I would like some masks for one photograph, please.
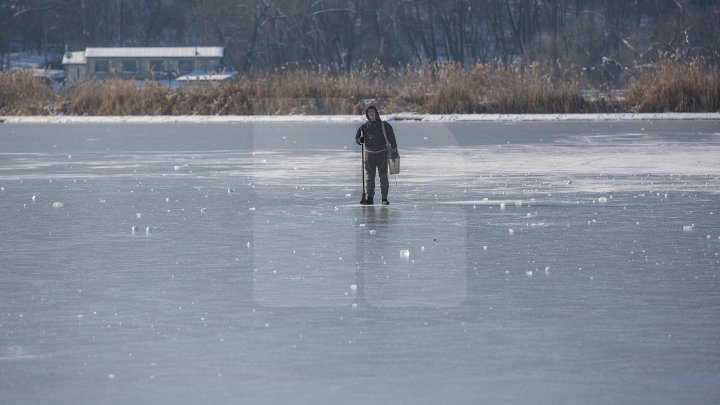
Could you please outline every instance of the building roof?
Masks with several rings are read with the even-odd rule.
[[[212,58],[223,58],[224,47],[105,47],[101,48],[97,47],[90,47],[85,50],[84,54],[85,58],[193,58],[197,57]]]
[[[63,57],[62,63],[63,65],[68,64],[86,64],[85,51],[80,51],[78,52],[66,52]]]

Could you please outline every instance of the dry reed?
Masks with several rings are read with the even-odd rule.
[[[695,59],[686,64],[671,60],[665,60],[658,64],[655,69],[650,69],[641,75],[635,84],[631,85],[626,92],[626,100],[627,108],[639,112],[720,112],[720,71],[717,66],[704,64],[701,60]]]
[[[67,86],[58,92],[25,72],[0,72],[0,115],[62,114],[77,115],[206,115],[361,114],[368,104],[374,103],[385,113],[403,112],[436,113],[571,113],[641,111],[720,111],[720,81],[717,67],[704,66],[696,60],[689,63],[667,60],[658,64],[656,69],[638,72],[635,83],[625,91],[625,103],[618,97],[584,97],[582,92],[597,95],[602,93],[589,87],[575,67],[557,65],[509,66],[478,63],[468,68],[454,62],[435,62],[396,68],[386,68],[377,63],[346,71],[337,66],[318,67],[314,69],[282,69],[253,76],[242,75],[219,87],[166,88],[151,82],[140,86],[133,80],[112,79],[83,81]]]

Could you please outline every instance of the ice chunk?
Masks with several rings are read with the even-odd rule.
[[[64,206],[64,204],[62,202],[56,201],[52,203],[53,208],[63,208]]]
[[[692,225],[683,225],[683,231],[686,232],[690,232],[694,230],[695,224],[690,224]]]
[[[370,230],[369,233],[371,235],[376,235],[377,231],[373,229],[374,230]]]
[[[399,253],[401,258],[404,259],[409,259],[410,255],[410,254],[409,250],[405,249],[401,249]]]
[[[506,208],[506,204],[505,202],[501,202],[500,204],[500,208],[501,210],[505,210]]]
[[[513,235],[514,233],[514,231],[511,227],[510,229],[509,227],[508,232],[509,235]]]
[[[601,203],[606,203],[608,202],[608,198],[606,197],[600,197],[599,199],[598,197],[598,202]]]

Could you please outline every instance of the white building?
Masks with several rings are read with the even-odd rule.
[[[168,80],[177,78],[191,72],[216,72],[221,70],[224,51],[224,47],[110,47],[104,48],[92,47],[80,52],[67,52],[63,58],[63,63],[67,80],[78,80],[88,78],[100,78],[115,77],[142,80],[147,79]]]

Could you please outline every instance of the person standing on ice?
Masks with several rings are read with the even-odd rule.
[[[367,193],[367,204],[372,206],[375,192],[375,181],[376,169],[380,178],[380,187],[383,205],[390,205],[387,198],[389,190],[388,169],[388,152],[392,153],[394,157],[398,155],[395,135],[392,127],[389,123],[382,121],[376,107],[370,105],[366,110],[366,117],[368,121],[359,127],[356,133],[355,138],[357,144],[364,144],[364,154],[365,170],[368,175],[366,179]]]

